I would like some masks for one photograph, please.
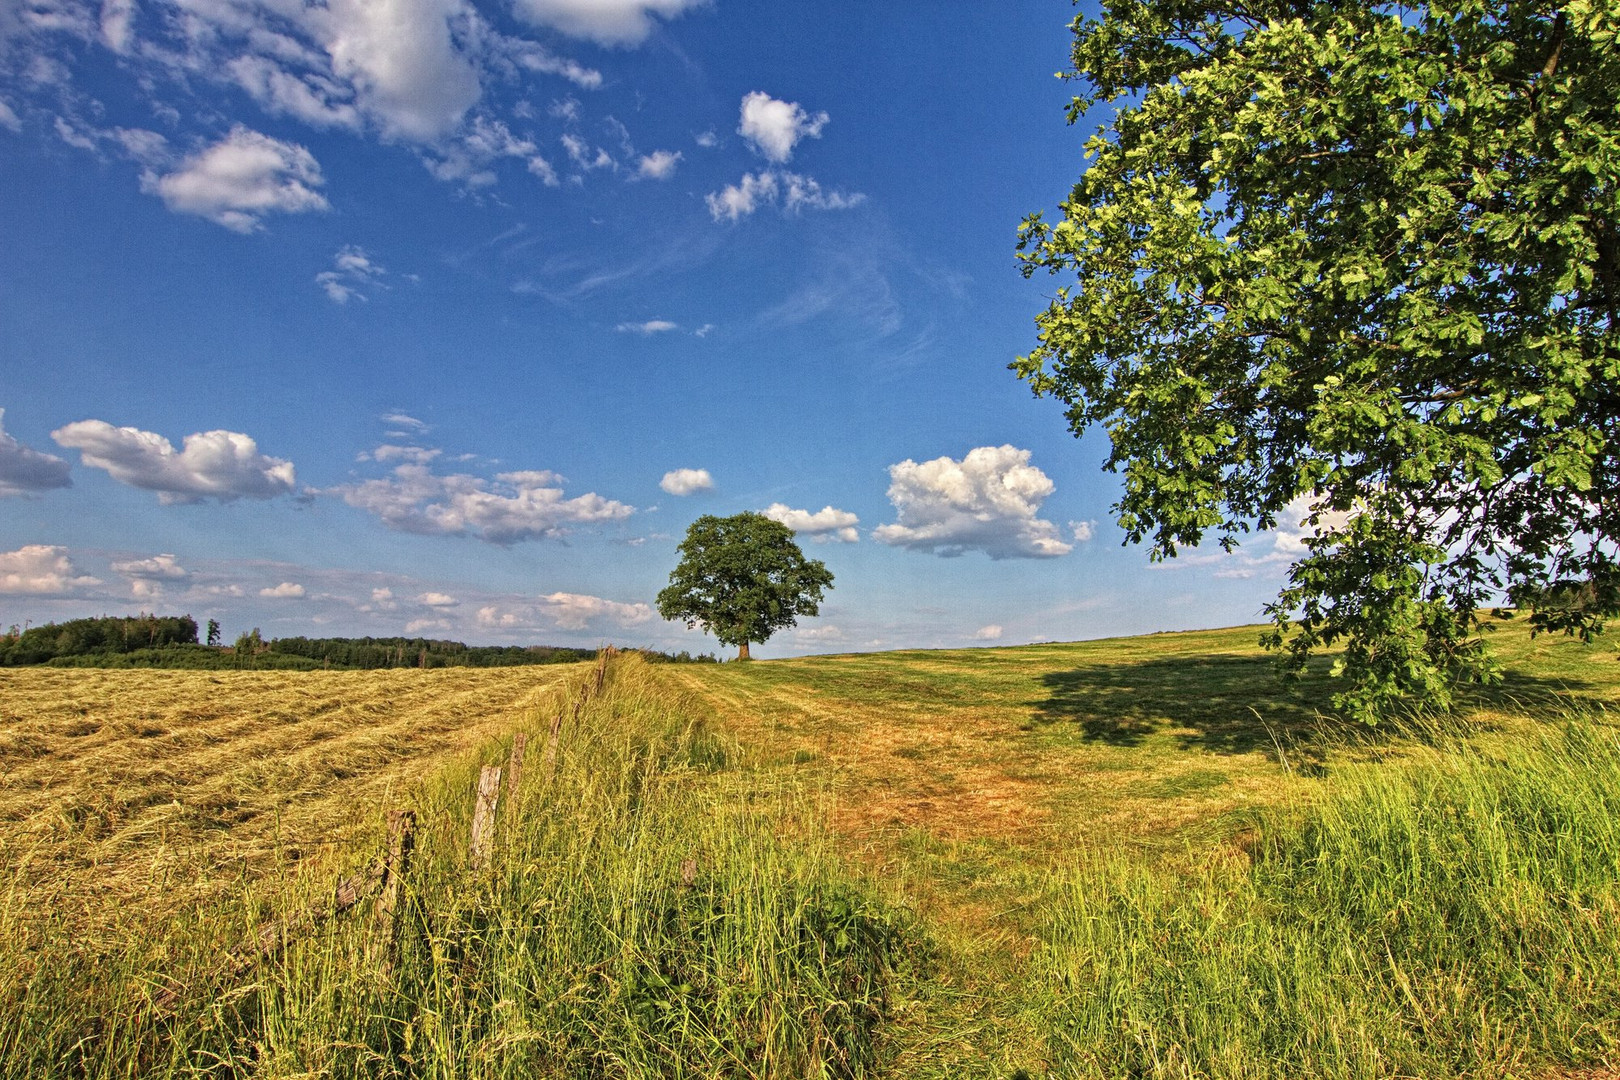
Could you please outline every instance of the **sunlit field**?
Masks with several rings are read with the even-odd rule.
[[[603,689],[574,714],[592,667],[368,673],[211,673],[23,670],[0,674],[0,849],[6,880],[0,1014],[0,1075],[667,1076],[1595,1076],[1620,1052],[1620,752],[1611,715],[1620,698],[1615,643],[1528,637],[1504,622],[1496,641],[1507,675],[1448,717],[1414,717],[1370,731],[1331,719],[1325,674],[1282,689],[1253,628],[1014,648],[834,656],[713,666],[611,660]],[[214,963],[264,919],[305,905],[379,851],[386,809],[415,808],[423,825],[396,965],[380,967],[365,904],[227,979]],[[531,743],[521,793],[501,808],[500,848],[488,869],[468,865],[467,829],[478,765],[501,762],[519,730]],[[540,760],[557,715],[564,714],[554,766]]]

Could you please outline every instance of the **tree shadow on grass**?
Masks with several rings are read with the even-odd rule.
[[[1217,655],[1157,659],[1133,663],[1100,665],[1048,673],[1040,679],[1050,695],[1034,704],[1034,725],[1075,730],[1084,740],[1134,747],[1159,731],[1172,731],[1182,748],[1237,754],[1272,748],[1279,741],[1289,746],[1319,735],[1324,725],[1343,727],[1331,709],[1331,689],[1325,676],[1310,675],[1293,689],[1283,686],[1269,657]]]
[[[1328,748],[1382,741],[1396,735],[1414,737],[1424,727],[1394,721],[1374,730],[1341,717],[1330,700],[1344,686],[1327,676],[1327,660],[1316,662],[1302,680],[1289,686],[1279,678],[1272,656],[1217,655],[1098,665],[1048,673],[1040,678],[1049,696],[1032,704],[1031,728],[1073,731],[1085,740],[1125,747],[1136,746],[1158,733],[1169,733],[1180,748],[1232,754],[1283,750],[1296,765],[1322,761]],[[1592,687],[1566,679],[1550,680],[1513,670],[1497,685],[1467,688],[1458,698],[1460,716],[1480,707],[1504,707],[1540,719],[1556,719],[1584,701],[1581,691]]]

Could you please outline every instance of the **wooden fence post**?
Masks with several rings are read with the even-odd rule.
[[[564,714],[560,706],[550,727],[548,740],[543,757],[543,768],[545,779],[549,782],[554,773],[561,727],[563,722]]]
[[[477,798],[472,821],[469,849],[469,861],[474,869],[479,869],[486,865],[489,858],[502,769],[497,766],[485,765],[481,771],[477,791]]]
[[[392,972],[397,953],[398,913],[415,839],[415,813],[409,810],[389,811],[389,848],[381,871],[380,892],[375,905],[376,932],[380,945],[379,969],[385,977]]]
[[[513,737],[506,773],[506,810],[508,821],[515,825],[518,804],[518,799],[526,750],[527,736],[526,732],[516,732]]]

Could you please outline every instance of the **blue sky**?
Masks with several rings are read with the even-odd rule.
[[[658,619],[651,606],[695,517],[758,509],[784,520],[837,577],[821,615],[779,635],[755,655],[1070,639],[1255,621],[1298,543],[1297,529],[1262,535],[1237,554],[1199,553],[1156,568],[1110,522],[1118,481],[1100,470],[1106,436],[1071,437],[1057,402],[1036,400],[1005,367],[1034,344],[1034,317],[1058,282],[1020,278],[1014,232],[1024,213],[1054,206],[1078,176],[1090,124],[1064,125],[1067,2],[896,4],[609,0],[0,0],[0,623],[152,609],[221,620],[228,638],[255,625],[267,635],[416,634],[485,643],[629,644],[711,651],[714,640]]]

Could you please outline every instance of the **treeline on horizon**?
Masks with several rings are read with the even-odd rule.
[[[184,669],[367,670],[398,668],[503,667],[577,662],[594,659],[597,650],[555,646],[471,646],[456,641],[403,637],[319,638],[293,637],[265,640],[257,628],[240,636],[232,647],[198,643],[198,623],[190,616],[160,616],[142,613],[136,616],[105,616],[77,619],[22,629],[13,624],[0,640],[0,667],[27,666],[180,668]],[[637,650],[652,662],[716,662],[712,655]],[[218,623],[210,623],[210,637],[217,637]]]

